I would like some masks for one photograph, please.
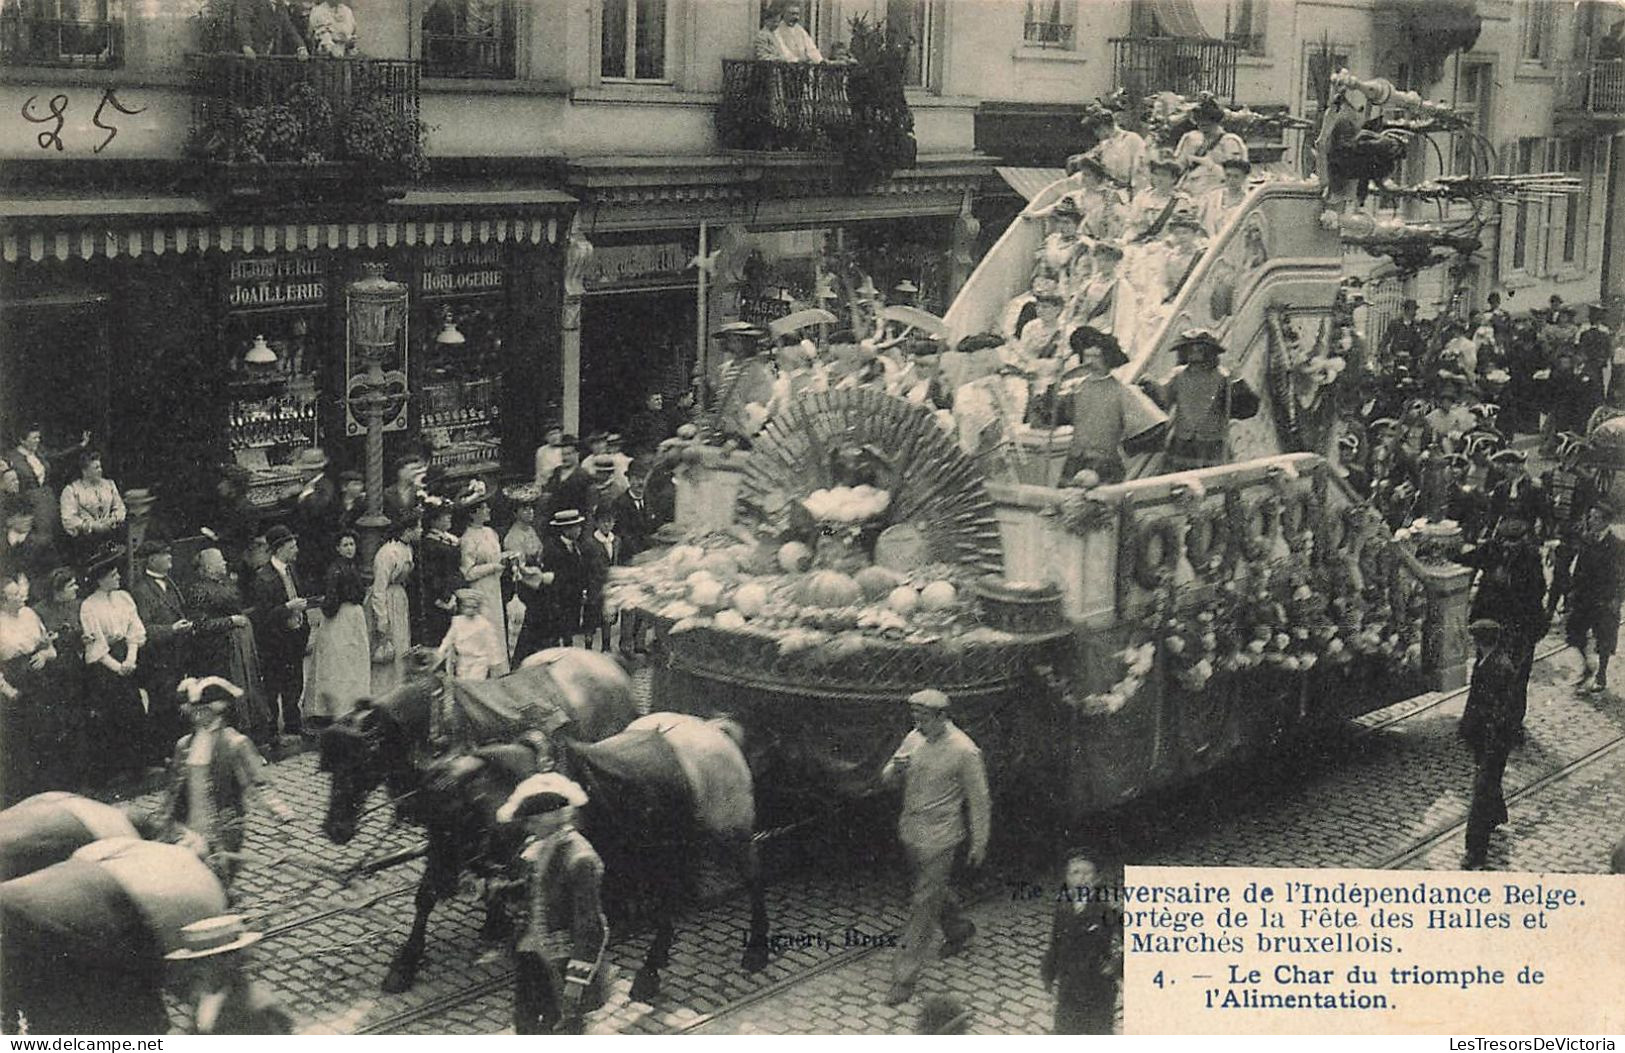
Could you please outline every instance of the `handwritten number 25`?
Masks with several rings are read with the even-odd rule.
[[[65,148],[60,134],[65,124],[65,115],[69,100],[67,94],[57,94],[51,98],[48,105],[50,111],[43,115],[36,114],[33,108],[38,96],[33,94],[25,101],[21,109],[21,114],[25,120],[35,124],[51,124],[54,120],[54,127],[43,130],[37,134],[37,141],[41,149],[53,148],[60,152]]]

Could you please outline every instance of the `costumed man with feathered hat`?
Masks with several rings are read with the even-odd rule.
[[[264,762],[250,739],[224,722],[227,712],[243,694],[242,689],[220,677],[188,678],[180,682],[176,692],[194,729],[176,742],[169,770],[169,783],[161,815],[175,826],[184,843],[190,833],[200,841],[192,844],[230,893],[244,841],[249,804],[257,800],[281,822],[292,821],[293,812],[264,778]]]
[[[1070,479],[1085,468],[1094,470],[1102,483],[1115,483],[1125,478],[1124,455],[1152,451],[1161,443],[1169,418],[1145,393],[1119,380],[1112,371],[1128,361],[1114,337],[1086,325],[1073,330],[1068,343],[1079,364],[1062,377],[1058,390],[1057,424],[1071,423],[1074,432],[1061,478]]]
[[[524,822],[526,838],[515,862],[524,896],[515,947],[514,1028],[519,1035],[551,1032],[580,1033],[583,1015],[603,1004],[603,971],[608,929],[600,898],[604,866],[596,851],[576,828],[576,811],[587,804],[587,795],[578,784],[557,772],[529,776],[517,786],[495,815],[498,823]]]
[[[1177,471],[1223,464],[1229,459],[1229,421],[1252,418],[1260,408],[1258,396],[1245,381],[1234,377],[1218,363],[1224,349],[1212,332],[1203,328],[1183,332],[1173,348],[1181,363],[1164,382],[1142,381],[1142,387],[1163,408],[1173,414],[1166,454],[1166,470]]]
[[[1548,512],[1548,537],[1556,539],[1551,582],[1546,601],[1547,618],[1554,616],[1558,605],[1567,595],[1571,581],[1572,568],[1586,513],[1601,498],[1595,472],[1583,466],[1583,458],[1588,444],[1578,433],[1566,432],[1558,436],[1558,463],[1542,475],[1542,484],[1546,493]]]

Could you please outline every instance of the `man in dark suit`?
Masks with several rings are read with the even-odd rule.
[[[1482,868],[1486,861],[1489,835],[1494,828],[1505,823],[1508,818],[1501,780],[1513,742],[1515,663],[1501,648],[1502,629],[1499,623],[1489,619],[1474,620],[1469,627],[1479,653],[1471,675],[1468,699],[1457,731],[1474,755],[1475,773],[1466,831],[1466,869]]]
[[[550,513],[572,509],[585,514],[592,508],[598,480],[583,464],[575,436],[566,435],[563,440],[562,463],[554,472],[547,484],[544,496],[544,510]]]
[[[308,58],[308,50],[299,31],[294,25],[286,9],[272,0],[233,0],[230,10],[230,43],[246,57],[253,58],[263,55],[296,55],[301,58]]]
[[[140,672],[143,686],[148,693],[150,741],[146,748],[151,763],[160,764],[167,760],[176,738],[185,730],[175,695],[177,682],[189,673],[190,647],[194,624],[186,611],[186,600],[170,575],[174,559],[168,541],[148,538],[136,549],[136,570],[128,590],[147,633],[147,642],[141,652]]]
[[[340,473],[340,478],[336,509],[336,522],[337,530],[354,532],[358,530],[357,521],[366,514],[367,504],[365,494],[365,485],[362,473],[351,469]]]
[[[544,540],[542,563],[544,571],[554,574],[554,580],[548,588],[546,605],[549,616],[544,623],[546,630],[542,635],[547,642],[542,646],[572,646],[576,636],[582,632],[583,613],[588,585],[588,557],[583,547],[582,530],[587,518],[577,509],[567,508],[554,513],[550,520],[548,534]]]
[[[654,532],[659,525],[646,501],[645,489],[652,465],[646,458],[632,461],[628,469],[628,489],[612,503],[616,532],[621,542],[621,560],[627,564],[652,545]],[[644,635],[649,620],[641,611],[622,611],[623,620],[619,647],[622,657],[645,652]]]
[[[1546,583],[1541,552],[1530,531],[1528,521],[1514,517],[1501,518],[1492,539],[1461,554],[1458,561],[1479,570],[1469,614],[1469,619],[1494,619],[1500,624],[1500,651],[1512,660],[1516,673],[1513,689],[1516,736],[1521,737],[1521,727],[1527,704],[1527,687],[1536,646],[1549,625],[1544,606]]]
[[[302,733],[300,704],[303,688],[303,661],[309,634],[305,611],[310,605],[296,568],[300,548],[296,535],[285,526],[278,524],[267,531],[266,537],[271,557],[268,563],[257,570],[250,585],[250,612],[261,662],[262,680],[274,715],[279,705],[285,735],[297,736]]]
[[[303,543],[300,547],[300,569],[302,577],[310,581],[321,581],[333,557],[333,541],[338,529],[339,500],[334,483],[327,473],[328,458],[320,448],[313,447],[300,451],[293,464],[305,475],[305,482],[295,496],[293,504],[293,525]]]

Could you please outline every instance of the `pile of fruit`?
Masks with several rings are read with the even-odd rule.
[[[672,635],[706,628],[774,644],[781,657],[823,647],[826,653],[850,656],[872,643],[923,645],[969,634],[986,635],[978,623],[967,572],[947,564],[933,564],[905,574],[873,564],[850,573],[830,567],[813,567],[814,553],[800,541],[754,545],[740,535],[721,533],[673,547],[655,561],[613,570],[605,604],[612,609],[639,608],[671,622]]]

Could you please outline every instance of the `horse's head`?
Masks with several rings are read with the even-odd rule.
[[[363,706],[335,721],[322,732],[319,742],[319,771],[328,773],[330,780],[329,802],[322,830],[335,844],[345,844],[355,836],[364,802],[393,766],[387,754],[394,738],[387,733],[388,717],[369,706]]]

